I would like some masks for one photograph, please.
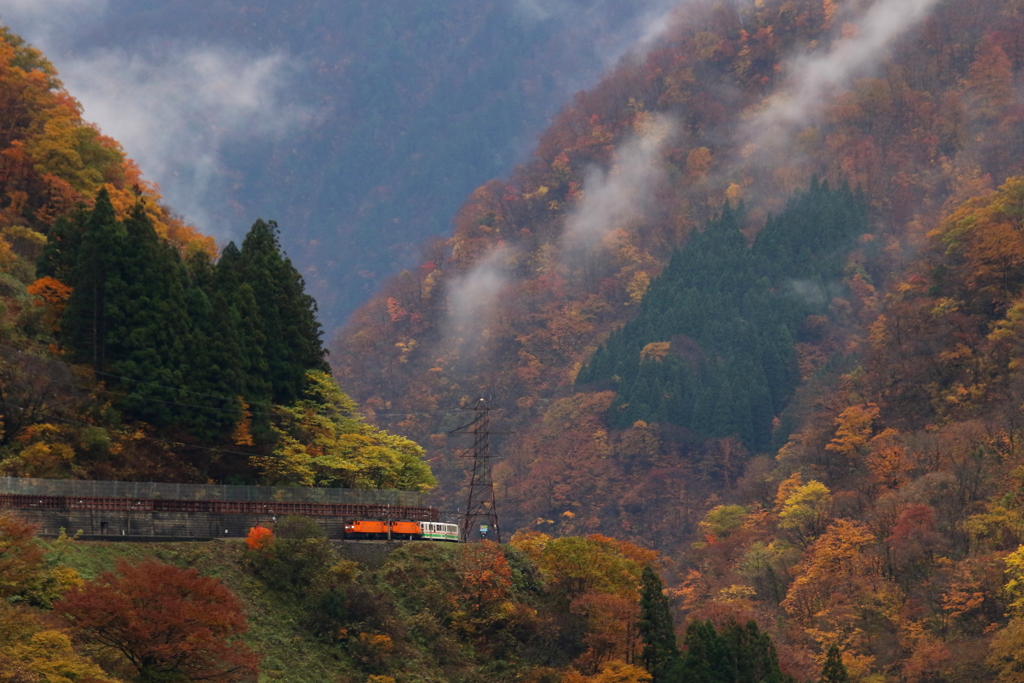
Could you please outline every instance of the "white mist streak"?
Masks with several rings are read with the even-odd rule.
[[[646,124],[641,132],[616,150],[612,168],[607,172],[599,168],[588,169],[583,186],[584,195],[579,207],[568,217],[563,235],[563,243],[570,251],[595,248],[611,230],[621,227],[630,227],[643,219],[646,205],[664,176],[664,168],[660,162],[663,147],[674,131],[675,125],[669,118],[659,115]]]
[[[496,310],[500,294],[509,282],[508,267],[509,262],[515,255],[515,251],[504,245],[498,245],[492,249],[474,265],[470,271],[463,275],[452,279],[447,285],[448,301],[448,336],[461,339],[472,347],[477,347],[485,327]]]
[[[878,63],[884,56],[886,49],[906,31],[918,23],[933,9],[939,0],[879,0],[866,11],[860,21],[856,22],[856,33],[851,37],[838,40],[825,55],[809,55],[794,59],[786,66],[789,74],[787,86],[770,100],[767,108],[756,115],[745,127],[746,138],[752,141],[757,138],[768,146],[778,142],[787,127],[805,123],[819,112],[829,96],[850,83],[852,79]]]
[[[672,16],[681,7],[705,0],[634,0],[637,10],[627,20],[617,19],[621,14],[621,8],[616,6],[618,0],[513,0],[515,5],[525,17],[532,21],[543,22],[557,22],[562,28],[560,33],[572,36],[595,49],[594,57],[599,60],[603,68],[611,68],[626,54],[641,56],[647,52],[670,26]]]
[[[128,156],[136,160],[148,177],[157,181],[170,205],[219,238],[230,228],[214,224],[205,207],[213,195],[226,190],[221,158],[225,145],[255,138],[275,138],[311,119],[311,112],[300,106],[286,104],[285,92],[289,78],[299,68],[283,53],[257,56],[222,49],[175,46],[158,54],[134,55],[118,51],[99,52],[61,64],[61,78],[83,106],[85,118],[122,144]]]

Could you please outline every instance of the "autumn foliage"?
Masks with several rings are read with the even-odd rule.
[[[198,572],[148,560],[135,565],[120,561],[115,572],[107,572],[71,592],[55,606],[56,612],[64,617],[75,634],[97,651],[121,657],[142,678],[180,676],[189,680],[246,681],[256,679],[258,657],[238,637],[248,629],[239,599],[216,578],[199,576]]]
[[[35,527],[22,521],[10,513],[0,514],[0,599],[8,598],[20,590],[34,577],[40,573],[43,567],[43,551],[35,542]]]
[[[508,550],[484,544],[455,557],[411,549],[388,566],[389,589],[417,614],[417,636],[447,655],[464,647],[498,660],[526,645],[554,649],[547,632],[570,644],[574,680],[637,680],[641,568],[661,558],[690,644],[751,643],[797,678],[925,683],[1021,679],[1024,589],[1024,143],[1024,14],[1016,0],[944,2],[879,56],[877,68],[852,74],[786,133],[784,150],[772,150],[774,135],[747,135],[746,126],[776,102],[800,55],[811,60],[858,34],[848,18],[871,3],[766,0],[753,3],[688,3],[686,15],[642,56],[628,59],[562,109],[527,164],[473,192],[457,215],[452,237],[425,245],[422,266],[398,275],[354,316],[336,344],[337,377],[384,430],[368,427],[328,375],[294,375],[287,407],[241,414],[221,427],[239,449],[262,428],[273,448],[253,455],[253,472],[276,484],[426,488],[433,483],[411,438],[429,445],[444,507],[457,508],[465,480],[451,411],[485,395],[502,408],[495,475],[504,525],[520,529]],[[8,35],[0,57],[0,87],[34,125],[16,127],[1,147],[0,260],[24,285],[4,301],[20,345],[33,350],[36,366],[10,351],[2,358],[4,469],[15,474],[83,475],[82,453],[133,456],[117,473],[171,472],[181,478],[201,476],[184,467],[162,469],[170,455],[126,432],[73,428],[65,406],[88,400],[65,390],[73,379],[46,365],[51,313],[68,293],[30,268],[60,217],[97,194],[113,228],[137,204],[127,193],[133,170],[113,144],[88,127],[42,57]],[[385,596],[342,580],[316,585],[331,570],[329,544],[293,537],[291,546],[307,554],[281,555],[264,580],[285,576],[293,594],[316,587],[332,636],[378,677],[403,647]],[[656,140],[646,164],[657,172],[638,205],[614,211],[588,204],[625,175],[635,141]],[[175,238],[164,213],[145,202],[154,230],[187,256],[195,242]],[[608,224],[588,250],[573,246],[569,226]],[[120,580],[111,575],[67,598],[69,605]],[[240,314],[258,299],[240,291],[235,311]],[[258,385],[262,366],[256,361],[246,375]],[[825,231],[837,211],[850,217]],[[68,300],[85,300],[76,282]],[[829,231],[834,242],[809,248]]]
[[[845,22],[859,6],[814,0],[765,0],[740,9],[726,3],[696,4],[644,57],[624,63],[562,110],[528,163],[468,196],[449,240],[424,249],[429,267],[402,273],[356,314],[335,344],[340,377],[379,422],[428,443],[443,494],[454,507],[463,479],[446,415],[435,414],[485,395],[504,408],[497,479],[512,525],[557,537],[601,533],[657,546],[677,565],[672,590],[687,619],[758,624],[776,639],[782,669],[802,679],[828,662],[832,678],[844,666],[851,680],[960,681],[1013,678],[1021,642],[1014,555],[1024,542],[1022,421],[1024,350],[1023,116],[1019,86],[1024,60],[1021,7],[1003,0],[940,3],[868,71],[843,84],[793,129],[782,152],[769,151],[771,135],[744,137],[744,126],[774,102],[793,67],[790,55],[822,55],[858,30]],[[601,187],[593,178],[626,173],[626,150],[662,117],[678,120],[678,131],[649,162],[661,171],[641,219],[627,212],[612,221],[598,248],[581,255],[570,250],[566,232]],[[820,265],[799,253],[823,232],[817,219],[777,253],[756,245],[813,184],[815,175],[833,189],[848,186],[865,205],[864,222],[850,225],[826,270],[771,281],[773,268]],[[769,254],[763,291],[813,308],[777,335],[761,336],[768,298],[756,299],[752,280],[736,301],[699,296],[709,290],[738,291],[728,279],[747,270],[757,252]],[[608,602],[566,558],[542,558],[569,593]],[[720,265],[706,247],[726,218],[738,222]],[[679,278],[671,264],[690,252],[703,277],[698,283]],[[474,286],[486,275],[500,288],[491,298]],[[795,210],[792,225],[812,212]]]
[[[274,535],[271,530],[261,526],[251,528],[246,538],[246,544],[250,551],[264,551],[270,548],[274,540]]]

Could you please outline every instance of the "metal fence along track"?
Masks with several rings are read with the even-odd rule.
[[[266,501],[211,501],[49,496],[0,494],[0,508],[79,511],[169,512],[234,514],[304,515],[308,516],[383,519],[401,519],[413,521],[438,521],[438,510],[429,507],[352,504],[309,503]]]
[[[120,498],[142,500],[301,503],[344,505],[369,505],[425,507],[427,497],[422,493],[407,491],[302,487],[270,487],[227,485],[171,484],[166,483],[36,479],[32,478],[0,477],[0,494],[108,499]]]

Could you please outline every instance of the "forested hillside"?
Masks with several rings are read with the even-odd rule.
[[[793,97],[784,73],[800,66],[787,58],[813,42],[825,62],[857,36],[858,8],[816,2],[770,3],[742,12],[720,5],[691,7],[664,43],[641,62],[627,61],[594,90],[578,95],[544,136],[532,162],[474,192],[460,211],[454,237],[432,244],[422,265],[395,278],[374,302],[364,307],[334,346],[332,358],[339,380],[385,423],[436,447],[432,456],[439,467],[454,444],[445,435],[460,419],[436,415],[484,396],[505,410],[506,424],[523,432],[505,444],[508,486],[528,488],[531,467],[553,467],[527,445],[552,416],[582,409],[603,424],[613,398],[601,392],[573,393],[581,369],[602,358],[594,352],[642,324],[642,317],[609,340],[607,335],[634,317],[674,250],[686,246],[689,236],[721,221],[724,207],[744,205],[742,231],[749,240],[809,190],[814,177],[834,188],[852,187],[866,201],[867,227],[842,245],[841,275],[819,287],[798,277],[781,286],[825,302],[826,315],[805,317],[799,330],[790,329],[802,380],[835,363],[848,334],[871,323],[873,307],[899,279],[906,264],[950,206],[994,188],[1019,171],[1015,78],[1023,57],[1012,37],[1018,15],[1009,4],[980,1],[938,5],[933,14],[911,28],[870,73],[855,73],[847,88],[818,103],[820,111],[788,126],[756,124],[773,111],[764,108]],[[666,466],[693,462],[690,451],[733,450],[730,439],[692,439],[688,429],[658,431]],[[518,521],[560,515],[581,497],[565,494],[543,509],[531,507]],[[647,429],[627,424],[618,401],[619,426],[600,439],[644,441]],[[559,458],[606,447],[584,430],[585,450],[553,448]],[[773,397],[772,411],[786,433],[793,421]],[[570,490],[556,481],[582,468],[559,465],[552,488]],[[616,529],[630,517],[619,509],[608,522]],[[447,482],[449,492],[459,486],[460,469]],[[609,529],[590,516],[590,529]],[[644,338],[644,346],[673,340]]]
[[[627,61],[594,90],[578,95],[545,134],[531,162],[473,192],[458,215],[453,238],[433,244],[421,266],[394,279],[337,340],[332,358],[337,375],[380,423],[426,443],[445,501],[458,506],[465,480],[454,458],[459,415],[446,412],[485,397],[502,410],[496,472],[503,524],[558,535],[597,531],[664,549],[676,565],[674,596],[687,619],[756,620],[778,640],[781,659],[824,661],[834,643],[855,681],[1019,681],[1020,468],[1019,325],[1022,149],[1020,7],[1000,0],[937,3],[880,44],[870,34],[897,23],[893,2],[764,1],[751,6],[691,5],[662,43],[640,61]]]
[[[307,518],[284,518],[275,533],[258,526],[246,541],[199,543],[93,543],[64,538],[39,543],[26,525],[0,515],[3,579],[0,590],[0,681],[6,683],[75,682],[111,683],[152,680],[305,683],[376,683],[524,681],[539,683],[650,683],[652,672],[683,675],[688,681],[711,683],[725,676],[740,683],[791,683],[771,639],[753,622],[718,627],[707,621],[691,625],[685,637],[686,651],[678,649],[664,586],[653,567],[660,564],[657,553],[606,537],[553,539],[529,534],[501,546],[491,542],[459,545],[418,541],[393,550],[382,561],[364,565],[340,555]]]
[[[453,431],[482,396],[498,409],[496,480],[503,529],[519,531],[506,549],[484,544],[398,562],[360,585],[349,566],[325,560],[313,581],[301,573],[301,549],[318,547],[313,535],[252,536],[244,571],[278,592],[285,577],[308,582],[295,599],[320,639],[336,638],[345,674],[379,683],[407,678],[418,662],[436,678],[584,681],[785,680],[949,682],[1022,680],[1024,529],[1021,371],[1024,366],[1024,153],[1022,85],[1024,14],[1016,0],[902,3],[886,0],[766,0],[755,3],[690,3],[646,57],[625,60],[598,88],[578,95],[543,137],[531,162],[473,192],[458,213],[454,236],[425,245],[423,263],[393,279],[340,336],[330,357],[338,382],[328,376],[315,307],[270,222],[257,221],[242,244],[221,249],[172,216],[115,143],[89,127],[43,57],[7,33],[0,42],[0,104],[8,113],[0,159],[3,415],[0,469],[16,475],[255,481],[284,484],[427,489],[439,478],[438,504],[453,510],[462,503],[464,476]],[[32,637],[47,632],[36,613],[17,607],[26,625],[5,635],[15,657],[30,657]],[[5,597],[42,601],[54,596],[12,584]],[[15,523],[10,534],[36,567],[41,559]],[[668,593],[652,570],[659,558],[641,545],[662,550]],[[57,651],[73,646],[47,635]]]
[[[256,220],[239,248],[231,242],[218,253],[214,242],[174,216],[116,143],[82,121],[79,106],[63,88],[51,64],[16,35],[0,32],[0,111],[5,122],[0,145],[0,459],[3,475],[205,482],[209,480],[423,490],[435,483],[416,443],[364,424],[355,405],[329,376],[314,300],[304,291],[304,281],[280,247],[277,224]]]
[[[828,291],[841,276],[845,256],[855,245],[854,238],[867,232],[866,205],[846,188],[835,193],[814,181],[808,193],[792,200],[780,216],[769,219],[750,247],[741,229],[744,211],[726,205],[720,218],[709,222],[703,232],[695,234],[674,256],[642,298],[635,318],[613,332],[576,376],[576,386],[606,383],[617,389],[613,412],[608,416],[610,427],[624,429],[639,421],[678,425],[704,437],[739,437],[752,451],[764,451],[771,447],[773,420],[786,404],[801,378],[795,344],[809,314],[827,314]]]

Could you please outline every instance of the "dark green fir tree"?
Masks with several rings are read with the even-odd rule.
[[[97,371],[104,371],[108,365],[107,345],[110,322],[108,314],[108,292],[117,287],[121,251],[126,229],[117,219],[106,188],[98,192],[93,211],[79,215],[79,225],[64,224],[63,228],[67,240],[60,252],[51,252],[49,265],[44,271],[65,272],[69,278],[64,282],[73,288],[61,325],[61,344],[72,352],[72,357],[78,362],[88,363]]]
[[[688,626],[684,641],[686,651],[682,663],[682,676],[679,683],[726,683],[734,680],[733,671],[735,667],[726,644],[719,635],[710,621],[694,621]]]
[[[158,426],[173,424],[186,417],[180,390],[188,382],[187,363],[191,355],[192,324],[186,302],[189,280],[176,250],[159,237],[143,206],[139,203],[125,222],[116,264],[118,277],[111,279],[107,287],[106,310],[108,322],[107,365],[99,375],[120,392],[116,405],[134,417]]]
[[[729,662],[731,678],[726,679],[737,683],[794,683],[794,679],[781,671],[776,650],[769,636],[760,631],[756,623],[751,620],[744,626],[732,622],[719,634],[730,652]]]
[[[237,269],[235,273],[224,273],[225,280],[249,284],[259,312],[264,335],[263,352],[273,399],[276,403],[288,404],[300,397],[304,388],[306,371],[315,369],[330,372],[321,338],[322,328],[316,318],[316,304],[314,299],[304,291],[304,281],[289,259],[281,253],[276,223],[257,220],[244,239],[241,250],[234,249],[232,244],[224,251],[228,261],[222,265],[225,270]]]
[[[836,644],[832,644],[827,652],[826,660],[824,664],[819,683],[849,683],[850,679],[847,671],[842,662],[841,652]]]
[[[663,581],[651,567],[647,566],[643,569],[640,603],[641,613],[638,628],[643,644],[642,656],[644,667],[652,675],[652,683],[673,683],[679,679],[681,658],[676,639],[673,620],[668,599],[664,592]]]

